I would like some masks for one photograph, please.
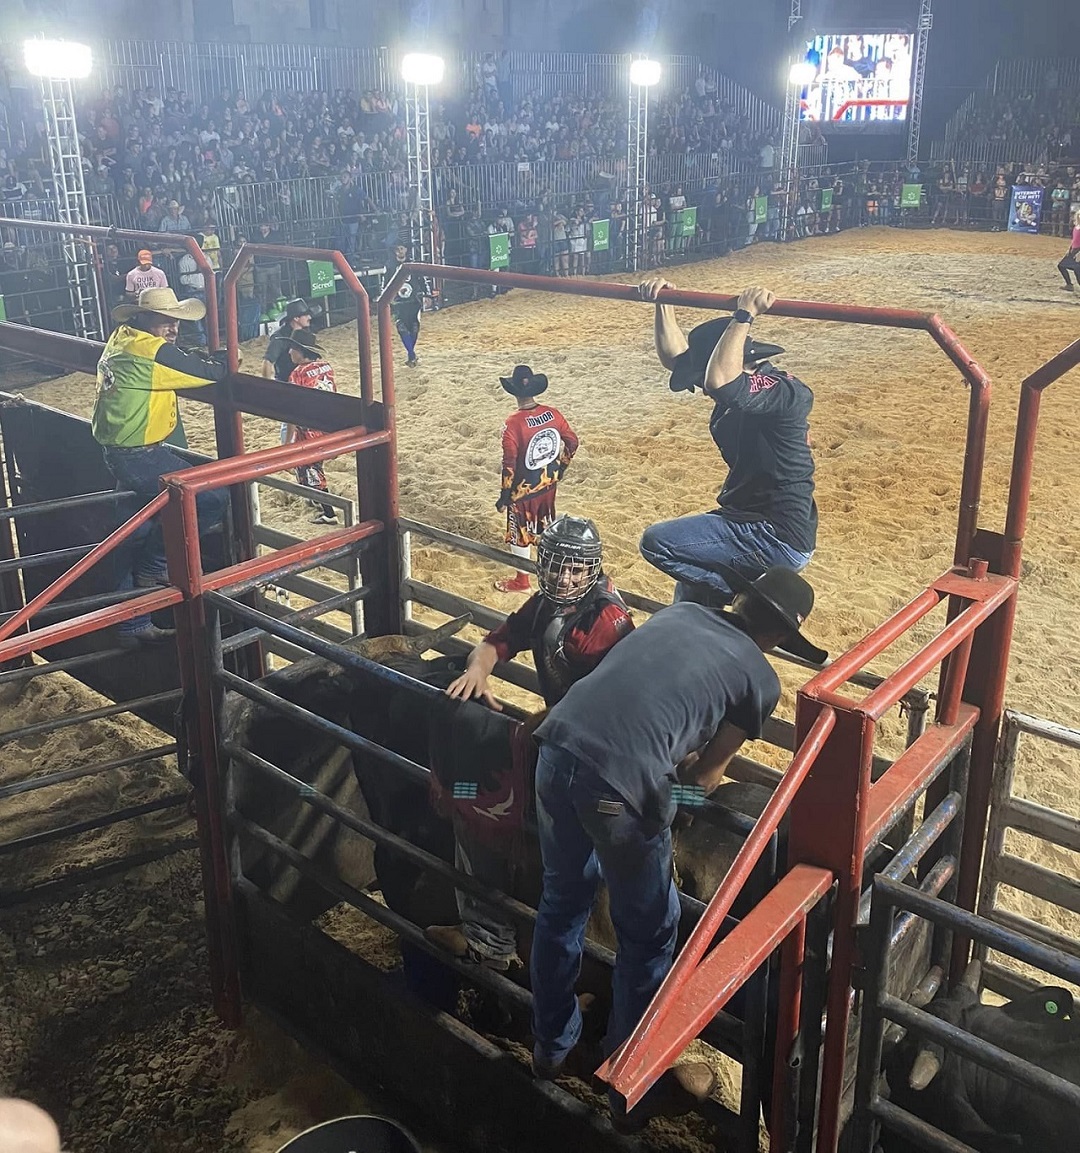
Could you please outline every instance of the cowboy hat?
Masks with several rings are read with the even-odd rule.
[[[735,594],[744,593],[770,609],[792,631],[776,648],[817,665],[823,665],[828,659],[828,652],[814,645],[800,633],[801,626],[813,608],[814,594],[812,586],[793,570],[782,566],[772,566],[752,582],[729,566],[717,562],[716,569]]]
[[[206,314],[206,305],[195,297],[179,301],[173,289],[166,287],[153,287],[140,291],[137,304],[120,304],[112,310],[112,317],[116,322],[125,321],[140,313],[151,312],[182,321],[200,321]]]
[[[302,298],[296,298],[288,302],[285,312],[285,319],[294,319],[304,315],[309,315],[315,317],[321,315],[322,311],[321,307],[317,305],[311,305]]]
[[[529,366],[518,364],[513,370],[511,378],[500,377],[501,384],[505,391],[517,398],[532,397],[538,396],[548,388],[548,380],[545,374],[534,374]]]
[[[731,321],[732,317],[719,317],[698,325],[689,332],[687,351],[676,357],[669,382],[670,391],[693,391],[697,387],[704,389],[704,376],[711,355]],[[784,352],[784,348],[778,345],[756,341],[751,337],[747,337],[743,354],[744,364],[756,363],[767,360]]]
[[[309,330],[302,329],[288,335],[285,339],[288,345],[313,354],[318,357],[322,357],[323,353],[316,340],[316,335]]]

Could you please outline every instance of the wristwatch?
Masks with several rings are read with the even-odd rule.
[[[752,324],[755,316],[745,309],[739,308],[734,311],[733,316],[733,320],[738,323]]]

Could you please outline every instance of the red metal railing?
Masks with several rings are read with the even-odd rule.
[[[958,369],[971,390],[954,559],[955,564],[967,565],[978,521],[991,391],[990,378],[954,333],[937,315],[912,310],[778,299],[769,311],[776,316],[910,329],[927,333]],[[643,304],[636,285],[605,281],[560,278],[423,264],[407,264],[400,267],[386,285],[378,300],[378,333],[383,394],[393,396],[394,327],[389,309],[404,278],[413,273],[433,278],[631,302]],[[715,310],[732,310],[737,302],[737,295],[665,288],[659,295],[660,303]]]

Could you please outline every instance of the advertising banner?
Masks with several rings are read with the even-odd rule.
[[[901,208],[912,208],[917,209],[921,206],[923,185],[921,184],[910,184],[904,183],[902,187],[900,204]]]
[[[307,260],[310,285],[310,296],[316,298],[325,297],[336,293],[334,265],[330,261],[314,260]]]
[[[755,223],[760,224],[766,223],[768,218],[768,196],[757,196],[754,201]]]
[[[1043,188],[1027,186],[1013,186],[1012,198],[1009,216],[1008,231],[1032,234],[1037,234],[1039,230],[1043,193]]]
[[[697,211],[696,206],[676,211],[672,235],[681,238],[687,237],[691,238],[695,236]]]
[[[489,235],[489,268],[493,270],[505,269],[509,268],[509,235],[504,233]]]
[[[596,220],[592,222],[592,248],[593,252],[608,251],[610,242],[609,238],[610,226],[610,221],[606,219],[602,220]]]

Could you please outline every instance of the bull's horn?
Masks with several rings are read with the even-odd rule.
[[[409,643],[411,650],[418,656],[432,649],[436,648],[449,638],[455,635],[472,622],[472,613],[466,613],[461,616],[445,623],[434,630],[412,638]]]
[[[977,959],[973,959],[967,966],[959,982],[959,986],[968,990],[974,995],[978,995],[982,971],[982,967],[981,962]]]
[[[928,1049],[924,1048],[919,1051],[909,1076],[909,1085],[912,1090],[921,1091],[927,1088],[941,1070],[941,1058]]]
[[[939,989],[943,980],[944,974],[941,966],[933,966],[927,973],[923,980],[912,992],[908,998],[909,1003],[918,1008],[922,1008],[929,1004]]]

